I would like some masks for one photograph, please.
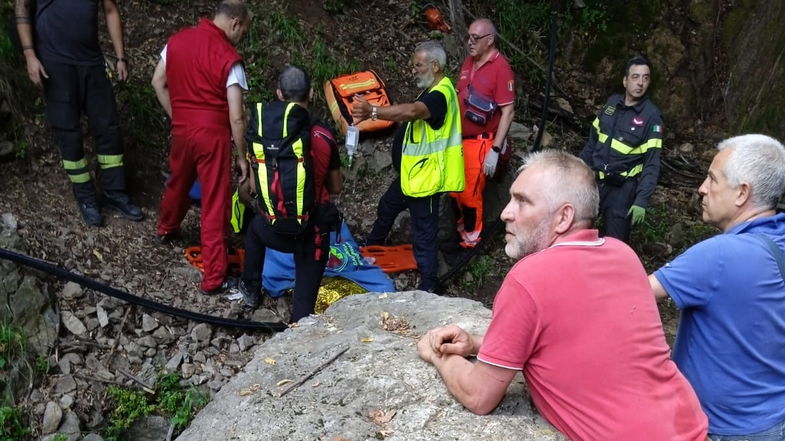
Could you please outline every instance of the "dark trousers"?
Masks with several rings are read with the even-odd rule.
[[[634,201],[637,185],[637,180],[633,179],[627,179],[617,185],[615,185],[601,180],[599,184],[600,194],[600,208],[599,210],[600,218],[604,221],[600,230],[600,236],[608,236],[616,238],[626,242],[628,240],[631,228],[631,220],[627,213]]]
[[[316,244],[316,233],[313,227],[313,222],[303,234],[294,237],[277,233],[265,219],[258,215],[252,219],[245,237],[245,258],[242,279],[249,291],[258,292],[261,288],[261,276],[263,272],[264,260],[267,247],[283,252],[294,254],[295,274],[295,282],[293,300],[293,309],[291,321],[294,322],[313,313],[320,285],[329,255],[329,232],[319,233],[320,245]]]
[[[401,189],[400,177],[396,177],[380,200],[377,209],[377,216],[370,234],[366,239],[366,245],[379,245],[383,244],[392,228],[395,219],[403,210],[408,209],[410,213],[414,253],[421,279],[417,289],[427,291],[434,291],[438,284],[438,271],[437,240],[439,216],[439,193],[427,197],[417,198],[405,196]]]
[[[47,118],[52,128],[68,175],[72,182],[75,198],[81,202],[95,200],[96,195],[95,187],[89,174],[90,170],[83,148],[81,117],[83,113],[87,115],[89,129],[94,138],[103,190],[109,194],[124,193],[126,188],[120,127],[111,83],[107,76],[104,65],[90,66],[79,66],[46,61],[41,61],[49,76],[44,82]]]

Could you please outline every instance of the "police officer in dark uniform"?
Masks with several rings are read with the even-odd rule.
[[[631,225],[638,224],[644,220],[648,201],[656,186],[660,168],[660,157],[662,145],[663,123],[660,110],[645,96],[650,83],[651,65],[648,59],[642,56],[635,56],[627,62],[623,83],[626,93],[611,96],[593,123],[588,140],[579,156],[596,172],[600,190],[600,216],[602,220],[601,234],[627,241],[630,233]]]
[[[127,77],[127,63],[124,53],[120,13],[115,0],[58,1],[54,0],[16,0],[16,22],[27,65],[28,76],[36,86],[43,87],[46,104],[46,114],[61,152],[64,168],[72,184],[75,197],[84,220],[89,225],[99,226],[104,223],[90,170],[90,165],[85,155],[82,138],[81,115],[86,114],[94,140],[103,193],[100,202],[134,221],[142,220],[143,214],[140,208],[132,203],[127,193],[120,125],[111,83],[107,76],[103,54],[100,47],[98,35],[98,13],[102,8],[115,54],[118,80],[124,81]]]

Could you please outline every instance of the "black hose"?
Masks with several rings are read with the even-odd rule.
[[[541,144],[547,121],[551,87],[553,72],[553,66],[555,55],[556,33],[557,29],[556,24],[556,13],[552,10],[550,15],[549,44],[548,60],[544,98],[541,121],[532,151],[536,152],[540,150]]]
[[[152,310],[174,316],[227,328],[238,328],[252,330],[261,330],[277,332],[282,331],[289,327],[284,323],[276,322],[260,322],[237,320],[207,315],[166,305],[125,292],[84,276],[76,274],[47,262],[5,249],[0,248],[0,258],[4,259],[51,274],[61,279],[74,282],[82,286],[102,293],[109,296]]]

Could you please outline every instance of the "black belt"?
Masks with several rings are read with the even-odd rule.
[[[464,136],[461,138],[466,139],[489,139],[491,138],[491,134],[490,134],[486,132],[480,134],[471,136]]]

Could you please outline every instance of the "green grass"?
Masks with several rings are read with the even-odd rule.
[[[25,423],[21,413],[19,409],[11,406],[0,406],[0,441],[18,441],[26,438],[31,432]]]
[[[187,426],[197,411],[207,403],[207,397],[194,388],[183,388],[180,384],[181,377],[176,372],[161,376],[157,381],[154,395],[149,395],[142,391],[128,388],[112,386],[108,388],[108,393],[111,399],[112,404],[105,433],[107,441],[121,441],[122,434],[133,422],[142,417],[153,414],[159,414],[169,417],[175,428],[181,429]]]
[[[14,361],[24,354],[26,347],[26,340],[18,328],[6,323],[0,324],[0,371],[6,370],[11,364]]]
[[[469,291],[474,291],[485,283],[486,279],[489,277],[496,267],[496,263],[492,257],[485,255],[481,255],[470,263],[467,267],[467,271],[471,276],[470,280],[463,279],[461,283],[464,290]]]

